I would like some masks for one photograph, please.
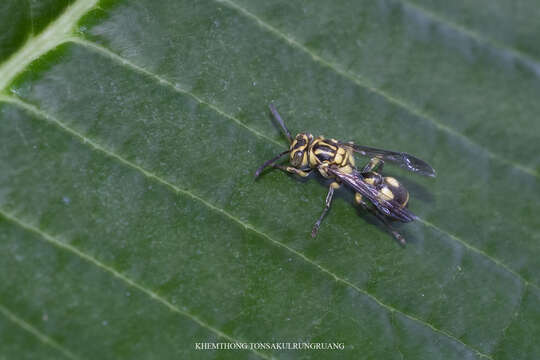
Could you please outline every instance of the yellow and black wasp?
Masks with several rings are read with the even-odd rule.
[[[409,198],[409,194],[399,181],[392,177],[386,177],[380,174],[385,161],[393,162],[410,171],[427,176],[435,177],[435,171],[429,164],[407,153],[384,150],[355,144],[351,142],[343,142],[333,139],[327,139],[322,136],[316,137],[309,133],[299,133],[293,138],[273,104],[270,104],[270,110],[290,142],[290,148],[267,161],[257,169],[255,175],[256,179],[268,165],[302,177],[307,177],[314,168],[325,178],[335,180],[330,184],[323,212],[314,225],[312,232],[314,238],[317,234],[322,220],[330,207],[334,192],[344,183],[355,191],[355,202],[375,214],[401,244],[405,244],[405,239],[390,226],[389,219],[407,223],[418,218],[406,208]],[[370,161],[359,171],[355,166],[354,153],[371,157]],[[285,154],[290,154],[290,166],[275,164]]]

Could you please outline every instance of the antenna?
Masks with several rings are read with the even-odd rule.
[[[287,150],[279,154],[273,158],[267,161],[262,165],[258,168],[255,174],[255,178],[257,178],[266,167],[270,165],[274,165],[275,162],[284,155],[290,152],[290,150]]]
[[[291,144],[293,140],[291,135],[289,131],[285,125],[283,121],[273,103],[270,103],[269,107],[274,117],[279,123],[288,139]]]

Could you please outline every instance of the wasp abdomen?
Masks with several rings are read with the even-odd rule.
[[[381,185],[380,192],[382,197],[385,197],[385,200],[392,200],[398,204],[400,204],[401,209],[407,205],[409,198],[409,194],[405,187],[399,183],[399,181],[392,177],[384,177]]]
[[[365,182],[375,187],[379,192],[378,196],[380,200],[392,201],[398,204],[402,208],[406,206],[408,202],[409,198],[409,194],[405,187],[399,183],[399,181],[392,177],[384,177],[378,173],[371,171],[373,172],[364,173],[363,176]]]

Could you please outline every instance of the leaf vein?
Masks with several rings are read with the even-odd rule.
[[[492,262],[496,265],[499,266],[520,280],[526,285],[532,286],[540,290],[539,286],[531,282],[525,278],[520,274],[498,259],[488,254],[482,250],[474,246],[463,240],[459,237],[448,232],[440,228],[434,224],[424,219],[420,218],[419,217],[419,221],[425,225],[434,229],[445,235],[458,242],[471,251],[476,253],[486,258]]]
[[[119,63],[124,66],[131,68],[135,71],[143,74],[151,78],[159,84],[170,88],[176,92],[189,96],[201,104],[207,106],[219,114],[231,120],[239,126],[253,133],[257,136],[273,143],[283,148],[283,144],[248,126],[233,116],[223,111],[216,106],[204,100],[193,93],[185,89],[178,85],[173,84],[168,80],[137,65],[122,57],[108,49],[100,45],[78,37],[72,37],[66,40],[99,53]]]
[[[79,249],[58,239],[38,228],[21,220],[15,216],[6,212],[0,208],[0,215],[20,227],[26,230],[37,234],[52,245],[67,251],[83,259],[89,263],[110,274],[132,287],[136,289],[165,306],[171,311],[184,316],[195,322],[202,327],[231,342],[240,342],[220,330],[208,324],[195,315],[176,306],[155,292],[138,283],[110,266],[103,263]],[[263,359],[272,359],[267,355],[259,352],[253,349],[249,349]],[[0,306],[0,311],[3,309]]]
[[[21,328],[28,332],[34,336],[40,341],[45,344],[57,350],[67,357],[71,359],[76,360],[81,359],[70,351],[43,333],[38,329],[27,322],[18,316],[2,304],[0,304],[0,313],[12,322]]]
[[[504,54],[505,53],[521,61],[525,65],[529,67],[539,76],[540,63],[538,59],[516,48],[499,41],[451,20],[435,12],[409,0],[396,0],[406,6],[413,10],[419,15],[429,19],[434,22],[436,22],[481,44],[484,44],[491,47],[497,52]]]

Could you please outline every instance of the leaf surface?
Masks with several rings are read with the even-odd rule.
[[[519,40],[536,27],[531,19],[512,34],[515,13],[503,14],[504,2],[494,9],[507,30],[494,31],[478,7],[464,5],[465,18],[456,17],[456,9],[427,1],[325,2],[199,1],[157,2],[149,0],[77,1],[55,13],[46,29],[21,45],[0,66],[0,84],[5,84],[0,99],[0,248],[0,329],[1,355],[7,358],[63,357],[74,358],[224,358],[533,359],[538,357],[540,262],[540,160],[538,153],[540,76],[533,43]],[[315,240],[309,233],[323,206],[327,186],[315,176],[307,182],[270,170],[255,182],[252,173],[263,162],[286,148],[286,140],[271,120],[267,105],[274,101],[291,132],[308,131],[358,143],[411,153],[429,162],[437,171],[437,179],[423,178],[387,164],[383,172],[398,177],[411,192],[410,209],[422,219],[399,228],[410,245],[401,249],[377,221],[351,205],[351,194],[341,189]],[[195,350],[195,342],[331,342],[344,343],[344,350]]]

